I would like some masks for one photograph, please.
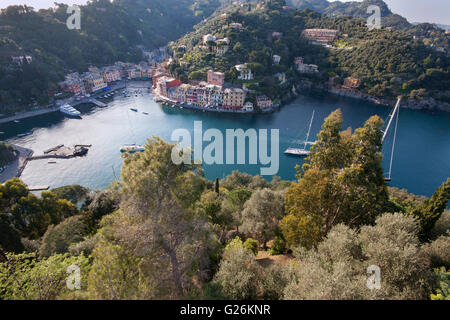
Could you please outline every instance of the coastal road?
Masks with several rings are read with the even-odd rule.
[[[4,171],[0,175],[0,183],[4,183],[6,181],[16,177],[20,177],[21,174],[25,167],[27,163],[27,159],[33,154],[33,150],[22,147],[16,145],[12,145],[16,151],[20,152],[19,153],[18,157],[12,162],[6,166]]]

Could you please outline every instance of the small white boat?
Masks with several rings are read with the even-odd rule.
[[[22,137],[31,135],[34,133],[31,131],[29,132],[22,133],[17,135],[18,137]]]
[[[16,123],[20,123],[20,121],[19,120],[15,120],[12,122]]]
[[[66,104],[62,106],[61,105],[60,110],[61,112],[69,116],[76,117],[80,117],[81,115],[81,113],[70,105],[68,104]]]
[[[120,152],[123,153],[128,152],[130,153],[141,152],[145,151],[145,147],[144,146],[136,145],[132,144],[134,145],[125,145],[120,148]]]

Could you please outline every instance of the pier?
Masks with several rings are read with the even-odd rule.
[[[48,185],[44,185],[40,186],[29,186],[26,188],[30,191],[42,191],[47,190],[51,187]]]
[[[60,145],[49,149],[45,151],[43,155],[34,156],[28,157],[28,161],[36,160],[49,159],[68,159],[72,158],[86,155],[89,149],[87,148],[92,145],[76,145],[73,147],[67,147],[63,145]]]
[[[102,108],[107,106],[108,105],[95,99],[89,99],[88,102],[93,104],[97,106]]]

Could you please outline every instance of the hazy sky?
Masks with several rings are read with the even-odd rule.
[[[392,11],[406,17],[411,22],[431,22],[450,25],[450,0],[384,0],[390,7]],[[87,2],[86,0],[0,0],[0,7],[5,7],[12,4],[21,4],[25,3],[37,9],[51,7],[55,1],[55,2],[74,4],[72,3],[83,4]],[[350,0],[340,0],[345,2]]]

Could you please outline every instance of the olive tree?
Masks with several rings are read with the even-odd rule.
[[[283,193],[265,188],[266,189],[261,189],[254,192],[249,200],[244,204],[244,208],[242,212],[242,219],[241,232],[250,236],[255,236],[263,245],[266,249],[266,242],[272,237],[274,232],[278,226],[279,220],[284,216],[284,202]]]

